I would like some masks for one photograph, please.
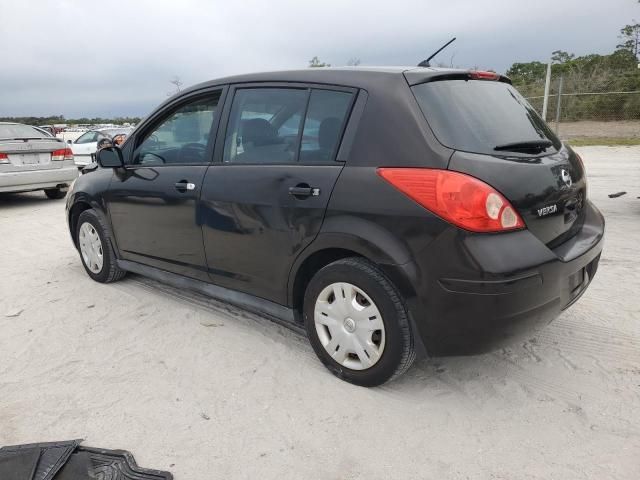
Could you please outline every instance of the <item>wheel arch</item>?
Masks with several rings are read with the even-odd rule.
[[[92,209],[104,222],[106,226],[110,229],[111,225],[106,214],[102,209],[100,204],[92,197],[85,195],[77,195],[73,200],[73,202],[68,211],[68,225],[71,236],[75,246],[78,247],[76,236],[77,224],[79,217],[84,211]],[[116,246],[113,241],[111,241],[114,251],[117,252]]]
[[[68,222],[69,230],[74,244],[76,248],[78,248],[76,235],[77,227],[78,220],[81,213],[92,208],[91,204],[85,200],[80,200],[75,202],[70,209],[68,215],[69,215]]]
[[[403,245],[389,245],[385,247],[374,243],[368,239],[381,237],[379,236],[367,236],[355,234],[321,233],[315,240],[295,261],[290,272],[287,289],[287,304],[293,308],[296,322],[302,322],[302,306],[306,287],[315,273],[325,266],[337,260],[348,257],[362,257],[378,265],[383,272],[394,282],[403,295],[415,296],[409,281],[398,271],[393,266],[402,263],[406,253]]]
[[[309,282],[315,273],[326,265],[343,258],[358,256],[363,256],[356,251],[340,247],[329,247],[311,252],[301,261],[295,267],[295,273],[290,274],[288,294],[288,303],[293,307],[295,322],[302,324],[302,310],[305,290]]]

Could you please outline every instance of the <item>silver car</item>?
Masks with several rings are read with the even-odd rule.
[[[66,194],[68,187],[78,175],[78,170],[74,162],[72,150],[61,140],[54,138],[33,127],[21,124],[0,122],[0,192],[19,192],[43,190],[48,198],[55,199],[63,198]]]

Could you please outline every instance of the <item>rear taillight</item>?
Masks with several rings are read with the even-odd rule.
[[[507,199],[493,188],[475,177],[453,171],[434,169],[412,168],[380,168],[376,171],[381,177],[420,205],[447,221],[464,229],[475,232],[499,232],[526,228],[524,222]]]
[[[63,149],[59,149],[52,152],[51,156],[51,160],[54,161],[72,160],[74,159],[72,150],[69,148],[65,148]]]
[[[469,71],[469,76],[471,79],[480,80],[499,80],[500,76],[500,75],[494,72],[486,71]]]
[[[5,153],[0,153],[0,164],[6,164],[10,163],[10,161],[7,154]]]

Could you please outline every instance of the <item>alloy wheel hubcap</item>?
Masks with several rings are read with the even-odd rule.
[[[85,264],[90,271],[97,274],[102,270],[103,264],[103,248],[98,233],[91,223],[86,222],[81,225],[79,232],[79,239],[81,255]]]
[[[329,355],[342,366],[355,370],[365,370],[376,364],[382,356],[385,344],[385,330],[383,320],[379,310],[370,297],[360,288],[350,283],[338,282],[329,285],[322,290],[316,301],[314,313],[314,323],[319,340]]]

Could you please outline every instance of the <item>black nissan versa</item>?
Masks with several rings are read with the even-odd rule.
[[[104,148],[73,186],[67,198],[67,217],[71,235],[88,274],[99,283],[119,280],[128,271],[201,292],[306,329],[310,342],[322,362],[337,376],[358,385],[375,386],[405,372],[417,354],[446,355],[488,351],[542,327],[579,298],[595,274],[603,244],[604,218],[589,200],[584,168],[579,156],[560,141],[504,76],[489,72],[426,68],[322,69],[236,76],[197,85],[166,101],[131,134],[122,148]]]

